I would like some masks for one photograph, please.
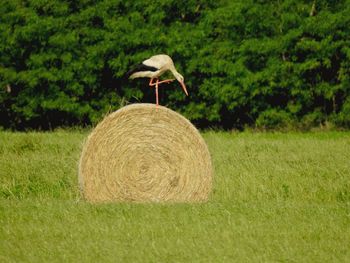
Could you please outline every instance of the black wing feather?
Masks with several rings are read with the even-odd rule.
[[[134,65],[126,74],[126,77],[129,78],[133,73],[138,72],[146,71],[150,71],[154,72],[159,70],[158,68],[150,66],[144,65],[146,64],[141,63],[141,64]]]

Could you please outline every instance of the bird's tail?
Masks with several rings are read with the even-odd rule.
[[[125,75],[125,78],[130,79],[128,78],[132,79],[131,75],[134,73],[135,73],[135,69],[134,68],[130,69]]]

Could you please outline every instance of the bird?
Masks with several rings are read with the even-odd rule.
[[[173,61],[171,57],[165,54],[158,54],[160,55],[155,55],[145,60],[141,63],[133,67],[128,71],[126,75],[129,79],[142,78],[150,78],[149,87],[155,87],[156,105],[159,106],[158,90],[159,84],[165,83],[169,83],[176,80],[180,83],[184,92],[188,97],[188,92],[186,86],[184,82],[184,78],[176,69]],[[175,78],[175,79],[168,79],[160,81],[159,77],[168,71],[171,72]]]

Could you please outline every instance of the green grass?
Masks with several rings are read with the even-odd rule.
[[[204,204],[114,204],[92,205],[80,200],[77,184],[77,166],[82,144],[88,132],[74,131],[59,131],[51,133],[20,133],[0,132],[0,262],[197,262],[350,262],[350,132],[290,133],[238,133],[208,132],[203,134],[211,152],[215,170],[214,188],[210,201]]]

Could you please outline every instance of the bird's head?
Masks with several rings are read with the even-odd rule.
[[[180,73],[176,72],[174,72],[174,75],[177,80],[181,85],[186,95],[188,96],[188,93],[184,82],[184,78]]]

